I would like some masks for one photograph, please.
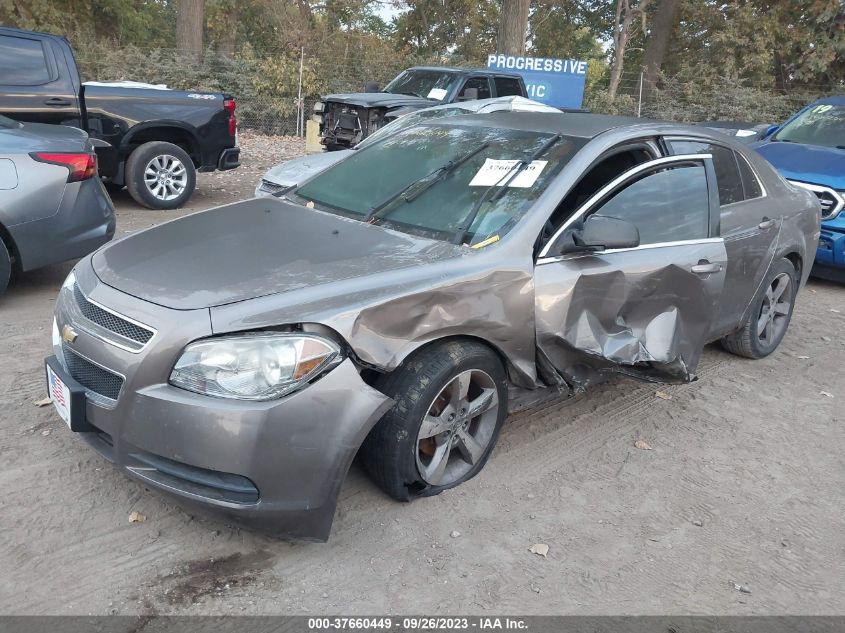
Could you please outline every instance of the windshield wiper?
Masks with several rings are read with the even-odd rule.
[[[452,239],[452,244],[461,244],[467,232],[475,220],[481,208],[489,196],[497,187],[501,187],[490,201],[495,201],[502,197],[510,184],[522,171],[546,152],[561,139],[562,134],[556,134],[547,141],[532,154],[511,166],[500,180],[487,188],[460,225]]]
[[[370,211],[364,218],[364,222],[370,222],[388,215],[385,211],[396,201],[401,198],[408,204],[430,189],[435,184],[441,181],[459,167],[490,145],[486,142],[466,154],[445,164],[426,175],[410,183],[383,201],[372,207]],[[407,195],[403,195],[420,183],[424,183],[419,189]]]

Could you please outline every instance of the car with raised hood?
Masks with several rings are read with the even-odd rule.
[[[424,119],[428,120],[473,112],[478,113],[488,113],[502,111],[537,112],[560,112],[559,109],[519,96],[507,96],[434,106],[410,113],[394,119],[352,148],[297,157],[271,167],[263,176],[256,186],[255,193],[256,197],[282,194],[320,172],[360,150],[403,129],[417,124]]]
[[[58,124],[84,129],[90,136],[98,154],[99,175],[110,187],[125,187],[136,202],[151,209],[174,209],[186,203],[195,189],[197,172],[234,169],[240,165],[234,99],[230,94],[171,90],[165,86],[123,81],[113,82],[82,82],[69,42],[64,37],[0,26],[0,114],[25,122]]]
[[[424,120],[358,152],[277,198],[257,198],[198,213],[125,237],[79,262],[62,287],[55,307],[54,354],[47,361],[48,384],[59,414],[78,435],[127,474],[148,486],[276,534],[324,540],[328,538],[341,484],[356,454],[377,485],[399,501],[436,494],[476,476],[490,456],[508,412],[583,390],[618,374],[648,381],[693,381],[704,344],[718,339],[735,354],[758,359],[774,352],[785,333],[819,235],[819,202],[810,192],[790,186],[759,155],[727,137],[689,126],[587,114],[496,112]]]
[[[76,128],[39,124],[25,124],[0,116],[0,296],[4,293],[13,271],[24,272],[86,255],[111,239],[115,230],[115,217],[113,205],[97,176],[97,161],[94,149],[86,133]]]
[[[366,92],[324,95],[314,106],[314,112],[320,124],[321,143],[330,151],[353,147],[383,126],[400,117],[415,111],[437,105],[515,95],[525,97],[527,93],[522,77],[517,74],[491,70],[434,66],[430,67],[414,67],[403,71],[380,91],[374,82],[368,83]]]
[[[822,98],[802,109],[781,126],[770,130],[765,139],[754,146],[785,178],[795,185],[813,192],[821,203],[821,233],[813,269],[814,276],[845,283],[845,96]]]

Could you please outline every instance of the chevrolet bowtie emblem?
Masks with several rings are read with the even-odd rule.
[[[69,325],[64,325],[61,332],[61,336],[62,340],[68,343],[72,343],[78,338],[78,333]]]

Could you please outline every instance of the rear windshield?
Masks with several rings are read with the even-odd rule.
[[[467,229],[465,242],[472,245],[503,235],[519,221],[556,175],[584,143],[582,139],[559,137],[555,142],[552,134],[475,126],[452,125],[442,121],[432,121],[402,130],[378,143],[359,150],[353,155],[314,177],[295,192],[299,202],[311,202],[321,209],[364,220],[379,208],[376,221],[403,231],[446,240],[453,239],[481,199],[475,218]],[[529,158],[547,143],[552,144],[498,195],[511,167],[520,160]],[[438,169],[463,160],[460,165],[438,180]],[[394,202],[386,206],[381,206],[392,197]]]
[[[820,104],[809,108],[781,128],[772,140],[779,141],[792,142],[845,149],[845,105]]]

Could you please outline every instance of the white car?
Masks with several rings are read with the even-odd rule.
[[[501,111],[540,112],[553,112],[560,113],[559,109],[519,96],[503,97],[454,103],[436,106],[410,113],[394,120],[366,138],[353,149],[346,149],[303,156],[278,164],[266,172],[256,187],[255,193],[256,197],[279,196],[358,151],[415,124],[422,119],[437,118],[469,113],[489,113]]]

